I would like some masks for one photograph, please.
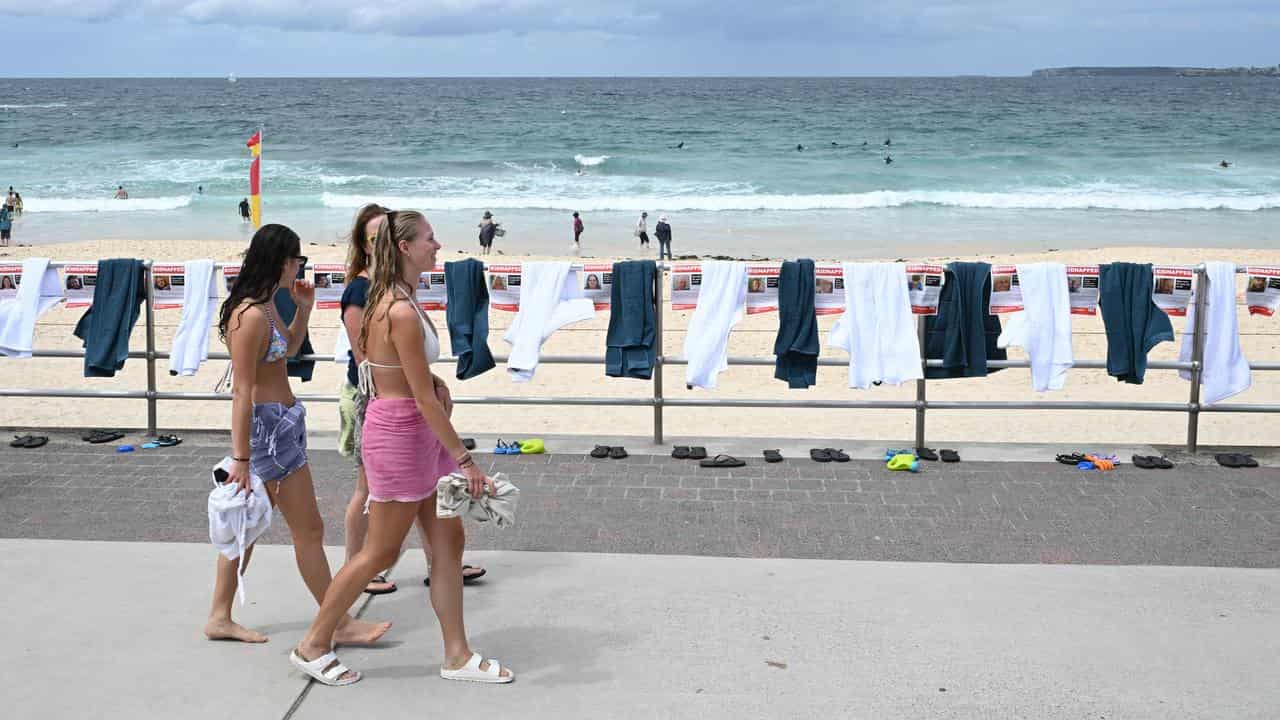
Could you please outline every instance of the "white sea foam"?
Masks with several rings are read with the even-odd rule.
[[[1079,210],[1096,209],[1134,211],[1217,210],[1252,211],[1280,208],[1280,194],[1262,195],[1233,195],[1050,191],[997,193],[949,191],[878,191],[863,193],[818,195],[739,194],[705,195],[563,196],[436,195],[373,197],[324,193],[322,200],[325,206],[335,208],[355,208],[373,200],[390,206],[443,210],[492,209],[545,209],[591,211],[634,211],[658,208],[673,211],[750,211],[857,210],[929,205],[960,208],[1027,210]]]
[[[607,155],[595,156],[587,156],[580,154],[574,156],[575,162],[582,166],[587,167],[597,166],[601,165],[612,157]]]
[[[0,104],[0,109],[6,110],[21,109],[43,109],[66,108],[67,103],[38,103],[34,104]]]
[[[190,205],[192,200],[191,196],[176,196],[172,197],[134,198],[126,200],[118,200],[110,197],[102,198],[56,198],[24,197],[24,208],[26,212],[37,213],[127,212],[136,211],[163,211],[179,209]]]

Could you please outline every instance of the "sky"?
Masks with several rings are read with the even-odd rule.
[[[1280,2],[1238,2],[1234,0],[793,0],[789,2],[750,0],[443,0],[426,2],[407,0],[0,0],[0,52],[6,77],[91,76],[95,77],[266,76],[787,76],[1025,75],[1035,68],[1068,65],[1156,65],[1209,66],[1274,65],[1280,62]]]

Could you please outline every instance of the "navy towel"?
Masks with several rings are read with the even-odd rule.
[[[134,259],[111,259],[98,262],[97,284],[94,290],[93,304],[84,314],[73,331],[75,336],[83,340],[85,349],[84,377],[113,377],[118,370],[122,369],[128,356],[130,335],[139,315],[141,306],[146,296],[144,269],[142,261]]]
[[[946,280],[940,295],[938,315],[926,317],[926,359],[943,361],[943,367],[926,367],[926,378],[982,377],[1000,368],[988,369],[987,360],[1007,360],[1007,352],[996,345],[1002,328],[999,318],[990,314],[990,265],[986,263],[953,262],[947,266]]]
[[[774,346],[776,379],[786,380],[790,389],[805,389],[816,384],[816,374],[819,351],[819,344],[815,303],[815,265],[811,259],[783,262],[779,280],[779,327]]]
[[[616,262],[612,269],[611,304],[606,344],[606,375],[612,377],[625,377],[651,380],[656,358],[656,263],[650,260]]]
[[[474,259],[445,263],[447,299],[446,317],[450,339],[450,351],[457,358],[456,369],[456,379],[465,380],[477,376],[494,368],[496,364],[488,345],[488,313],[489,295],[484,276],[484,266],[481,261]]]
[[[304,338],[298,354],[287,358],[287,376],[300,378],[302,382],[311,381],[315,365],[315,360],[302,360],[301,356],[314,354],[314,348],[310,342],[308,333]],[[276,293],[274,299],[274,306],[279,320],[287,327],[293,320],[297,312],[297,308],[287,288],[279,288]]]
[[[1107,339],[1107,372],[1119,381],[1132,384],[1143,384],[1147,365],[1147,353],[1159,342],[1175,340],[1169,318],[1154,302],[1152,264],[1113,263],[1100,267],[1100,295],[1099,302]]]

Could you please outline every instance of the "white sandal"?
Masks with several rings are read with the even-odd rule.
[[[330,652],[312,661],[308,661],[301,657],[295,649],[290,653],[290,660],[294,666],[318,682],[328,686],[343,686],[352,684],[360,680],[362,676],[359,672],[352,671],[339,661],[335,652]],[[353,672],[351,677],[343,678],[344,673]]]
[[[441,666],[440,675],[443,679],[496,684],[503,684],[512,682],[515,677],[513,672],[505,677],[501,675],[502,669],[497,659],[489,659],[489,666],[487,670],[481,670],[480,666],[484,660],[479,653],[473,653],[469,661],[462,667],[456,670],[449,670]]]

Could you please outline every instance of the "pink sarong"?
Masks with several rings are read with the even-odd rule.
[[[412,398],[374,398],[369,401],[363,426],[361,452],[368,484],[370,502],[419,502],[433,495],[439,478],[457,470],[457,464],[429,428]]]

